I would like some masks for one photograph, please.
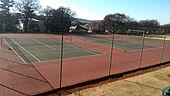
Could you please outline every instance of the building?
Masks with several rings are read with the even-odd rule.
[[[32,18],[34,19],[30,19],[32,20],[28,22],[28,28],[29,32],[33,31],[34,32],[44,32],[45,30],[44,23],[42,21]],[[19,24],[16,26],[18,30],[20,30],[22,33],[24,29],[24,20],[23,19],[19,19]]]
[[[79,26],[71,26],[69,32],[80,33],[84,33],[88,31],[88,29],[81,25],[77,25]]]

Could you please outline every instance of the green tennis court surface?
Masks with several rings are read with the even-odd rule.
[[[140,50],[141,48],[141,44],[137,43],[134,43],[123,40],[114,40],[114,47],[115,47],[128,50],[131,51],[136,50]],[[107,46],[111,46],[112,42],[112,39],[100,37],[92,36],[85,36],[87,37],[83,36],[73,36],[73,37],[78,39],[85,40],[85,38],[87,42],[92,42],[102,44]],[[152,48],[156,48],[157,46],[146,45],[146,44],[142,47],[144,47],[144,49]],[[140,39],[139,37],[138,40],[142,41],[141,37]]]
[[[60,53],[61,55],[61,41],[59,40],[54,39],[47,37],[28,37],[29,36],[21,37],[11,37],[7,36],[2,38],[4,39],[4,40],[11,48],[25,63],[34,62],[40,62],[44,61],[60,59],[61,58]],[[78,46],[67,43],[64,43],[64,53],[63,57],[66,58],[71,58],[75,57],[88,56],[100,54],[99,52],[85,48]]]
[[[149,38],[151,36],[146,36],[145,38],[145,42],[151,42],[157,44],[164,44],[164,40],[157,39]],[[131,36],[126,36],[122,37],[125,38],[133,40],[141,41],[142,39],[142,37],[130,35]],[[170,45],[170,41],[168,40],[166,40],[166,44]],[[159,38],[161,37],[158,35],[157,36],[153,36],[151,37]],[[160,38],[164,38],[164,36],[163,36]]]

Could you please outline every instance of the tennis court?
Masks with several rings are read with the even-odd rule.
[[[160,39],[155,39],[150,37],[152,36],[146,35],[145,38],[145,42],[149,42],[157,44],[164,44],[164,40],[163,40],[165,36],[155,35],[153,35],[153,37],[158,38],[162,38],[162,40]],[[124,36],[123,38],[129,39],[133,40],[140,41],[142,40],[142,36],[137,36],[131,35],[129,36]],[[166,41],[166,44],[170,45],[170,42],[168,41]]]
[[[126,36],[115,36],[114,43],[114,47],[121,48],[119,49],[124,49],[130,51],[140,50],[141,49],[141,45],[140,43],[132,42],[128,42],[128,40],[132,37]],[[102,44],[107,46],[111,46],[112,45],[112,41],[111,37],[107,38],[108,37],[104,37],[90,36],[73,36],[73,38],[82,39],[80,40],[85,40],[87,42],[92,42]],[[153,48],[157,48],[160,46],[154,46],[145,44],[143,47],[143,49]],[[127,40],[117,40],[117,38],[122,38]],[[142,38],[138,38],[136,39],[142,42]]]
[[[12,49],[25,63],[34,62],[42,62],[52,60],[56,60],[61,58],[60,53],[61,55],[61,41],[59,40],[48,37],[42,36],[8,36],[4,36],[2,37],[4,41],[7,45],[8,47],[9,45],[11,50]],[[64,42],[64,51],[63,58],[73,58],[85,56],[88,56],[102,54],[96,51],[85,48],[75,45],[67,43]]]
[[[114,47],[112,50],[112,35],[102,35],[101,37],[96,34],[88,36],[70,35],[64,35],[64,41],[63,51],[61,50],[62,46],[62,41],[61,35],[51,34],[2,34],[2,46],[0,46],[1,51],[0,54],[1,58],[0,59],[1,65],[0,70],[0,74],[3,79],[0,82],[1,85],[13,90],[4,94],[13,94],[11,96],[15,96],[13,91],[24,94],[29,95],[34,95],[65,87],[105,77],[111,75],[122,73],[159,64],[164,62],[168,62],[170,57],[169,50],[170,46],[167,43],[170,41],[162,42],[166,44],[157,44],[149,43],[148,42],[146,37],[144,44],[142,43],[143,39],[139,37],[134,38],[140,40],[134,40],[128,37],[119,35],[116,34],[114,40]],[[63,61],[61,58],[61,54],[63,52]],[[126,53],[123,49],[127,49]]]

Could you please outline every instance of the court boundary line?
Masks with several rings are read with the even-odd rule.
[[[45,46],[52,49],[52,50],[56,50],[56,48],[54,48],[44,43],[34,39],[32,39],[32,40]]]
[[[74,58],[76,59],[90,57],[104,55],[108,54],[106,53],[100,53],[102,54],[91,55],[81,56],[68,58],[64,58],[63,60],[75,59]],[[49,60],[38,62],[31,62],[34,64],[43,63],[45,63],[48,62],[46,63],[50,62],[62,60],[60,58],[58,59]],[[78,60],[77,59],[77,61],[78,61]]]
[[[163,47],[159,46],[161,47],[149,48],[143,49],[143,51],[147,50],[145,51],[149,50],[160,49]],[[139,51],[140,52],[142,50],[133,50],[128,52],[134,52]]]
[[[160,41],[164,41],[159,39],[152,39],[152,38],[147,38],[146,36],[145,39],[148,39],[148,40],[145,40],[145,42],[153,43],[154,44],[162,45],[162,43]],[[140,42],[141,40],[138,39],[134,39],[138,37],[138,38],[143,38],[141,36],[132,36],[131,38],[130,36],[126,36],[126,35],[122,37],[125,37],[125,39],[131,39],[132,38],[132,40],[139,41]],[[159,42],[152,42],[152,40],[156,41],[155,40],[159,40]],[[105,38],[105,37],[99,37],[99,38]],[[166,40],[167,42],[168,40]],[[169,45],[168,43],[167,45]],[[134,37],[134,38],[133,37]],[[150,40],[151,40],[151,41]],[[137,44],[137,43],[136,43]],[[153,45],[152,45],[153,46]],[[155,46],[155,45],[154,46]]]
[[[91,49],[81,48],[75,45],[67,43],[68,42],[65,42],[63,43],[69,46],[72,46],[73,47],[84,51],[95,55],[98,55],[98,53],[92,52],[89,50]],[[61,43],[61,41],[57,39],[58,40],[56,40],[52,38],[48,38],[50,39],[57,42]]]
[[[115,45],[112,46],[118,48],[129,51],[133,50],[135,49],[129,48],[128,48],[121,46],[113,44]]]
[[[144,45],[153,47],[155,48],[145,48],[142,50],[148,50],[146,49],[150,50],[148,49],[153,49],[161,47],[162,46],[156,46],[145,44]],[[129,49],[133,49],[128,51],[137,51],[141,49],[141,48],[140,49],[136,50],[135,50],[132,48],[126,48]],[[137,44],[139,45],[140,45],[140,48],[141,46],[141,45],[142,44]],[[133,43],[136,44],[138,43]],[[121,47],[124,48],[126,47]],[[117,46],[117,45],[116,44],[116,46]],[[119,47],[119,46],[118,45],[118,47]]]
[[[76,48],[80,50],[83,50],[83,51],[96,55],[99,54],[97,52],[92,52],[91,49],[82,48],[82,47],[80,48],[80,47],[72,44],[69,44],[65,42],[64,44],[68,45],[68,46],[72,46],[73,48]],[[40,42],[41,41],[35,40],[35,41],[38,41],[40,44],[43,44],[44,46],[49,46],[49,48],[54,48],[48,45],[43,43],[43,42]],[[57,41],[55,40],[57,42],[61,43],[61,41]],[[49,39],[53,40],[54,39],[48,38]],[[71,48],[66,48],[66,49],[71,49]],[[54,49],[56,50],[55,48]],[[99,52],[100,53],[100,52]]]
[[[84,51],[95,55],[98,55],[98,53],[90,51],[88,48],[88,50],[84,48],[81,47],[81,48],[77,46],[65,43],[65,44],[73,47]]]
[[[43,50],[31,51],[29,52],[45,52],[49,51],[53,51],[55,50],[50,50],[46,49],[48,50]],[[60,49],[56,49],[55,51],[60,51]],[[64,48],[67,49],[72,49],[70,48]]]
[[[83,48],[84,50],[83,51],[87,52],[88,50],[91,51],[92,50],[92,51],[95,51],[99,53],[94,54],[92,53],[92,55],[86,55],[86,56],[69,57],[69,58],[64,58],[64,60],[74,59],[75,58],[75,59],[79,59],[79,58],[92,57],[92,56],[100,56],[100,55],[106,55],[106,53],[105,52],[98,52],[98,50],[93,50],[93,49],[84,48],[80,46],[81,48],[79,48],[79,46],[73,44],[69,44],[70,43],[64,42],[66,45],[74,46],[73,48],[78,47],[78,49],[80,49]],[[57,61],[60,60],[60,58],[59,59],[53,59],[53,60],[45,60],[45,61],[41,61],[41,62],[32,62],[33,64],[38,64],[39,63],[53,62],[53,61]],[[54,38],[44,37],[48,39],[51,39],[53,41],[61,43],[60,39],[59,41],[55,41],[58,40],[58,38],[54,39]],[[68,49],[70,49],[69,47]],[[90,52],[88,52],[89,54]],[[86,50],[86,51],[85,51]]]
[[[131,52],[136,51],[140,51],[141,48],[137,50],[133,49],[134,48],[129,48],[121,46],[114,44],[114,47],[122,49],[127,49],[127,51]],[[149,50],[159,48],[163,47],[161,46],[156,46],[145,44],[145,45],[149,46],[153,46],[155,48],[146,48],[142,50]],[[108,44],[103,44],[96,42],[91,41],[93,40],[89,40],[89,42],[94,43],[100,44],[103,45],[108,46]],[[99,37],[99,39],[102,39],[102,37]],[[137,44],[137,43],[131,43],[133,44]],[[142,45],[140,44],[138,44],[138,45]],[[92,36],[91,38],[93,38]],[[80,35],[80,37],[81,37],[81,36]],[[139,37],[140,37],[140,36],[139,35]],[[97,37],[97,39],[98,39],[98,38]],[[104,37],[104,39],[105,39],[105,38]],[[106,39],[107,39],[107,38],[106,37]],[[116,41],[116,40],[115,39],[115,41]],[[148,40],[148,42],[149,42],[149,41]],[[129,42],[128,41],[128,43],[129,43]],[[157,43],[156,42],[156,44],[157,44]],[[128,44],[127,43],[127,45],[128,45]],[[109,44],[109,46],[110,46],[110,45]]]
[[[86,52],[91,53],[92,55],[88,55],[88,56],[78,56],[78,57],[65,58],[65,59],[73,59],[73,58],[83,58],[83,57],[97,56],[97,55],[102,55],[106,53],[102,53],[97,51],[97,52],[91,52],[91,49],[85,49],[83,48],[81,49],[81,48],[79,48],[79,46],[76,46],[76,45],[72,45],[65,42],[66,45],[68,45],[68,46],[72,46],[73,48],[76,48],[80,50],[82,50]],[[16,43],[17,45],[20,46],[21,48],[24,49],[24,51],[25,51],[28,53],[32,56],[31,53],[27,51],[25,48],[22,47],[20,44],[17,43],[18,43],[8,36],[13,42]],[[60,58],[59,59],[47,60],[46,61],[39,61],[37,60],[38,62],[32,62],[32,63],[39,63],[39,62],[50,62],[50,61],[57,61],[60,60]],[[55,40],[53,38],[49,38],[47,37],[47,38],[52,40],[56,42],[62,43],[60,41]],[[41,43],[39,42],[41,44],[45,46],[46,44],[45,44],[41,42]],[[92,51],[96,51],[96,50],[92,50]],[[33,40],[33,41],[36,41],[36,40]],[[49,45],[46,45],[49,46]],[[37,40],[38,41],[38,40]],[[51,47],[51,46],[50,47]],[[69,48],[68,48],[69,49]],[[56,50],[56,49],[55,49]],[[97,53],[98,52],[98,53]],[[34,55],[33,55],[34,56]],[[37,58],[38,59],[38,58]]]
[[[123,50],[124,49],[128,49],[130,51],[135,49],[130,48],[127,48],[122,46],[116,45],[114,43],[114,47],[119,48]],[[91,43],[96,43],[102,45],[111,47],[110,46],[110,45],[107,44],[109,43],[105,44],[107,43],[104,44],[97,42],[94,41],[94,42],[91,40],[87,40]],[[100,37],[99,37],[99,39],[104,39]],[[107,38],[103,38],[106,39],[107,39]],[[91,38],[93,38],[92,36]],[[80,40],[82,40],[81,38]],[[81,36],[80,35],[80,37],[81,37]],[[79,39],[79,38],[78,37],[78,39]],[[97,37],[97,39],[98,39],[98,38]],[[110,39],[108,39],[108,40],[109,40]]]
[[[8,36],[10,39],[20,47],[30,55],[39,62],[41,62],[38,58],[28,51],[23,47],[15,41],[9,36]]]
[[[153,44],[162,45],[163,40],[157,39],[153,39],[145,37],[145,42],[147,42]],[[131,40],[139,41],[140,41],[140,40],[132,38],[134,39]],[[154,42],[157,40],[158,40],[158,42]],[[167,41],[167,40],[166,39],[166,41]],[[168,45],[169,45],[169,44],[168,43]]]
[[[25,60],[13,49],[10,45],[11,44],[7,44],[9,43],[3,38],[2,38],[5,42],[12,50],[25,64],[27,64]]]
[[[32,66],[33,66],[36,71],[36,73],[37,71],[39,75],[49,84],[52,89],[55,89],[51,83],[42,75],[34,65],[32,65],[32,62],[30,62]],[[17,41],[16,43],[12,38],[11,41],[12,39],[14,43],[15,42],[17,45]],[[18,44],[22,49],[23,47]],[[10,38],[9,35],[8,38]],[[26,51],[28,52],[27,49]],[[33,56],[34,56],[34,55],[33,54]]]

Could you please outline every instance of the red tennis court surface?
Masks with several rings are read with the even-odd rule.
[[[104,53],[104,54],[95,55],[93,56],[89,56],[78,58],[72,58],[64,59],[63,63],[62,78],[62,87],[64,87],[96,79],[108,76],[109,74],[109,69],[111,69],[111,75],[129,71],[137,69],[140,67],[142,68],[158,64],[160,64],[161,59],[163,61],[161,62],[166,62],[170,60],[170,47],[169,45],[165,45],[163,51],[163,47],[160,47],[152,49],[144,50],[142,55],[144,56],[140,59],[141,53],[141,51],[130,51],[124,52],[124,50],[118,48],[114,48],[113,51],[113,55],[112,59],[111,68],[110,67],[110,53],[111,47],[96,43],[83,42],[83,40],[76,39],[74,38],[71,43],[68,38],[70,38],[69,36],[65,36],[65,42],[67,42],[80,46],[98,51]],[[50,61],[45,62],[33,63],[33,65],[24,64],[18,56],[11,50],[7,50],[7,48],[1,47],[0,48],[0,95],[5,96],[14,96],[33,95],[50,91],[55,89],[60,88],[60,64],[61,64],[60,60],[56,60]],[[48,36],[54,38],[60,38],[60,36],[55,35],[41,34],[43,36]],[[17,34],[18,36],[27,35],[37,35],[39,36],[40,34]],[[161,58],[162,51],[164,52],[163,57],[164,58]]]

